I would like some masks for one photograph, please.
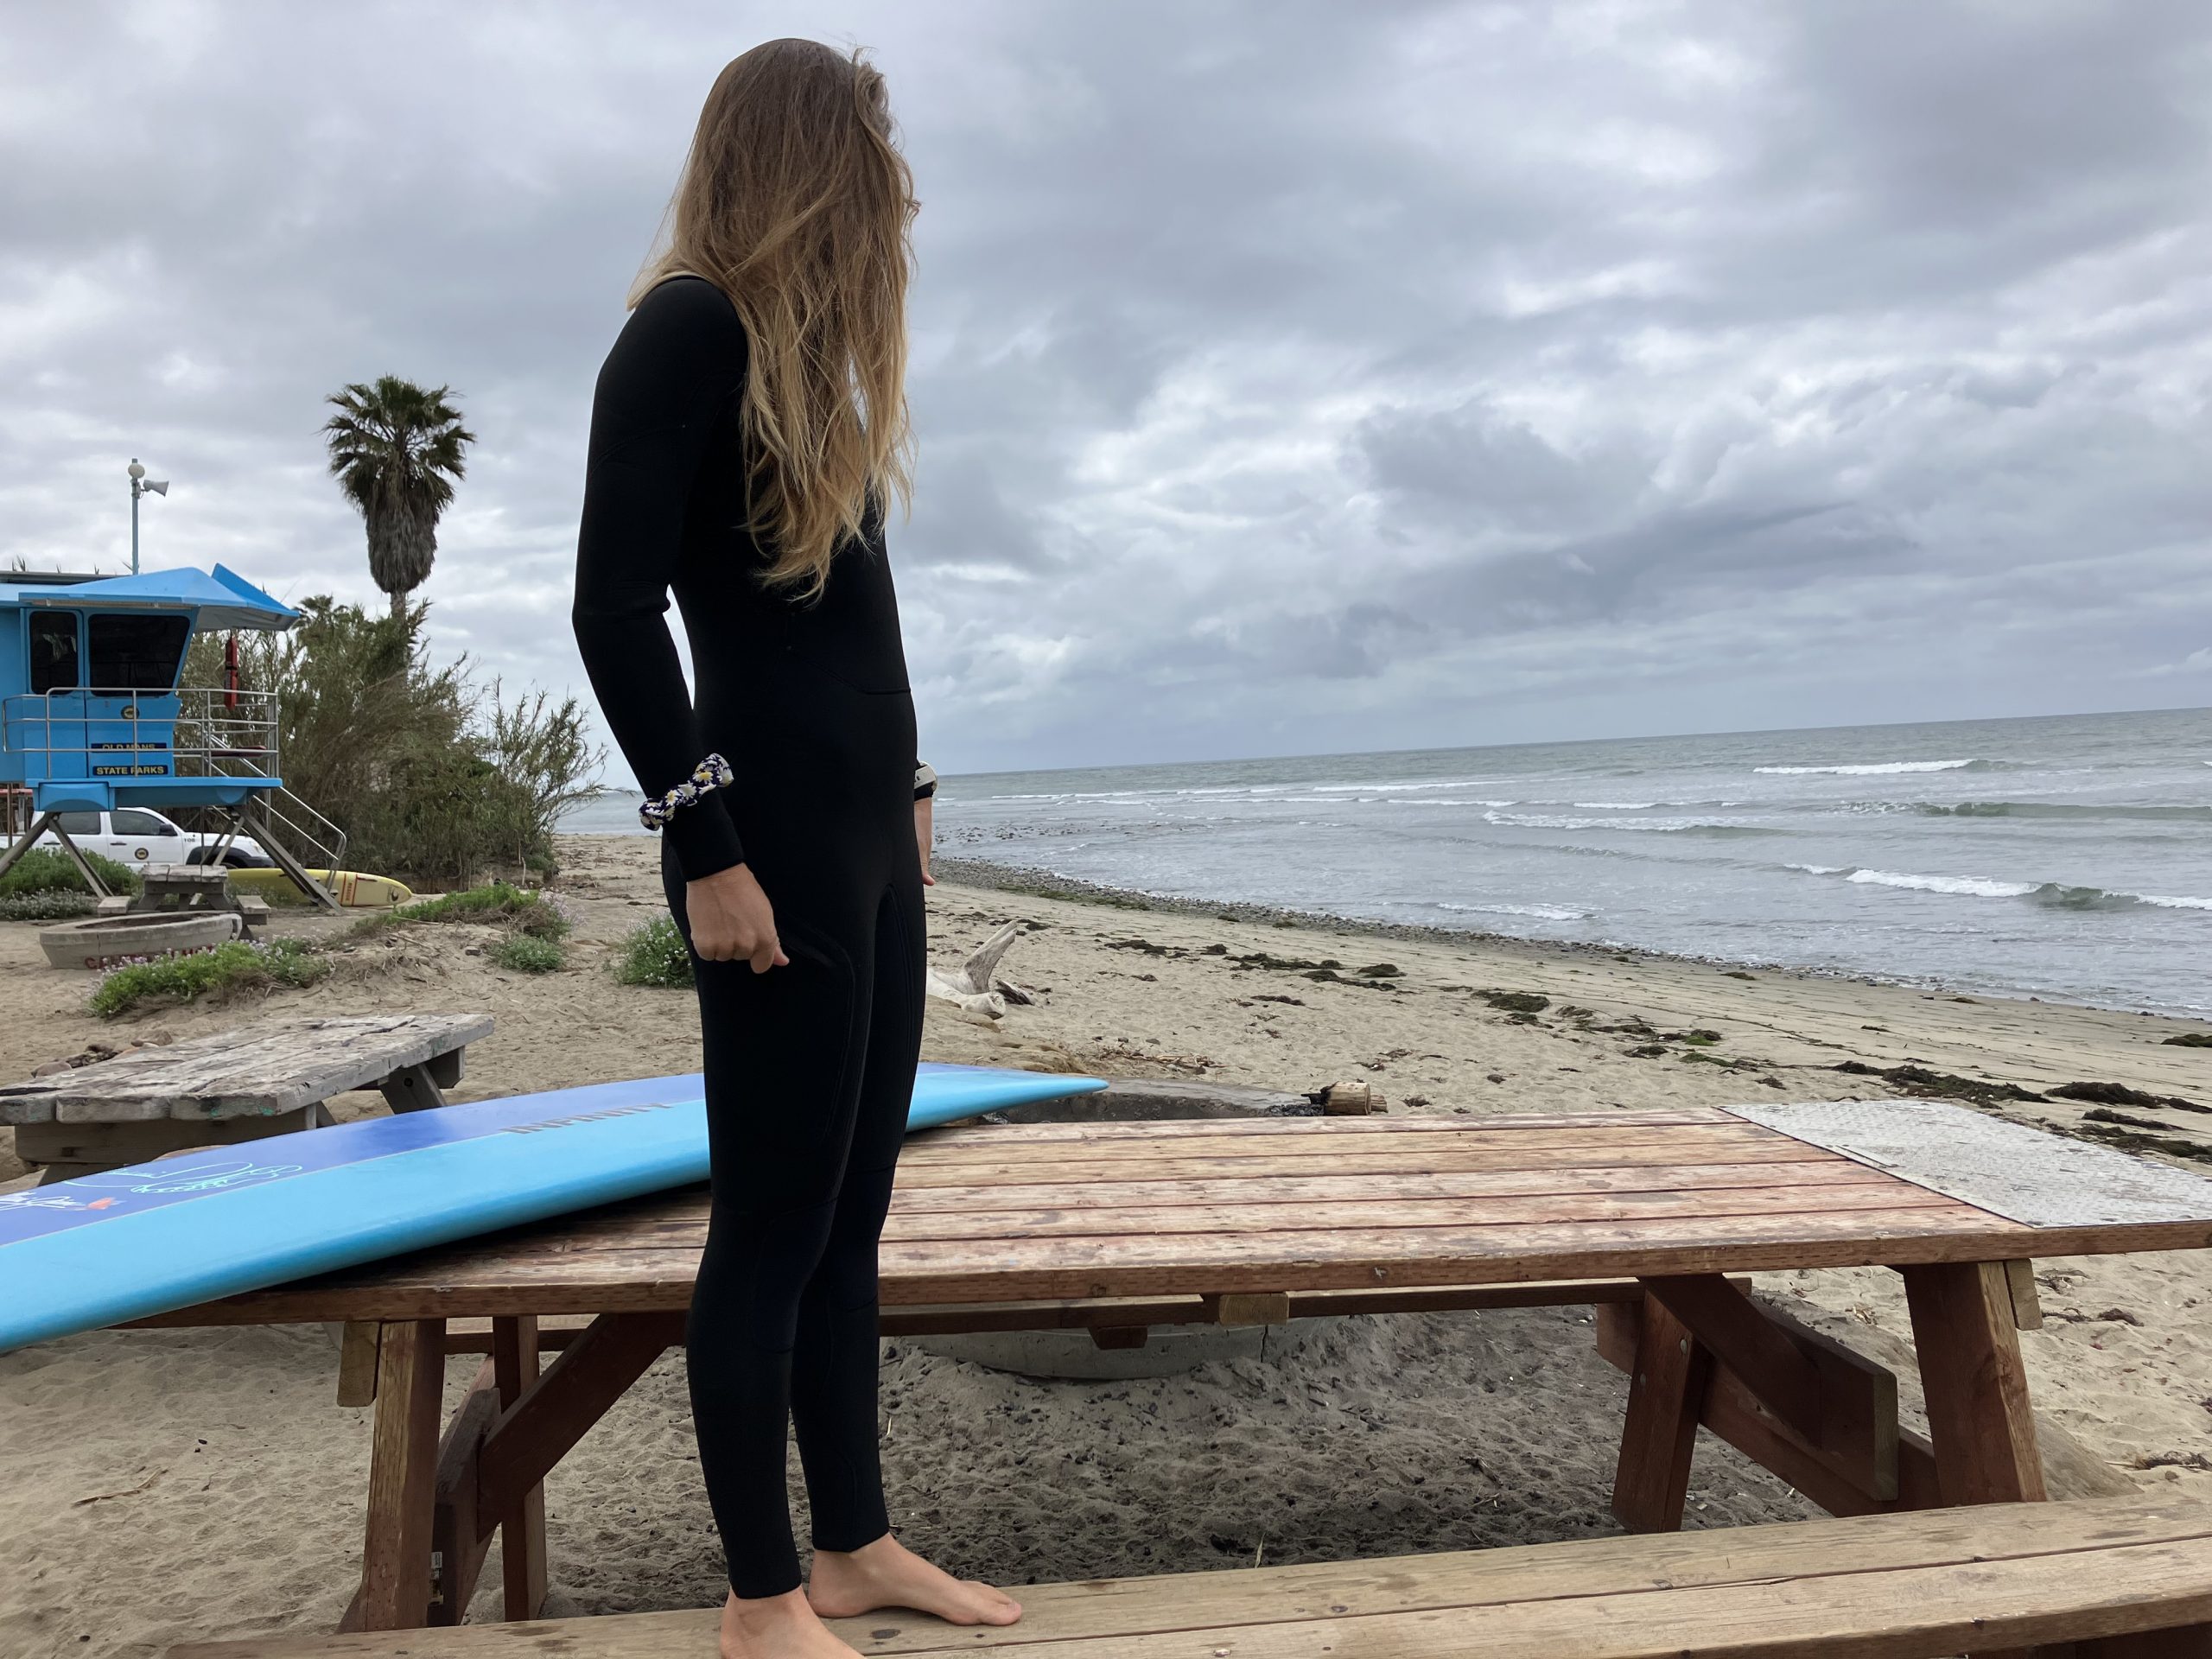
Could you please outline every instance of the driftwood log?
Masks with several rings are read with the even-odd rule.
[[[1019,923],[1006,923],[969,958],[957,975],[944,974],[933,968],[927,970],[927,994],[952,1003],[969,1017],[988,1022],[1002,1018],[1009,1003],[1027,1005],[1037,1001],[1036,994],[997,976],[998,963],[1023,929]]]

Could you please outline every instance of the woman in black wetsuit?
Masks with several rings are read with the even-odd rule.
[[[1010,1598],[925,1564],[891,1536],[878,1463],[876,1255],[918,1059],[922,1017],[930,772],[916,764],[914,719],[883,536],[884,506],[905,490],[904,315],[912,179],[894,147],[881,77],[857,55],[790,39],[757,47],[727,67],[709,96],[672,207],[670,247],[649,263],[596,387],[574,607],[575,637],[608,725],[647,794],[670,908],[691,945],[702,1016],[714,1209],[688,1327],[690,1383],[704,1479],[725,1548],[730,1586],[721,1639],[727,1659],[849,1655],[818,1619],[897,1605],[966,1623],[1010,1624],[1020,1611]],[[795,1423],[812,1516],[813,1575],[804,1594],[785,1489],[787,1423]],[[672,589],[693,651],[695,701],[664,619]]]

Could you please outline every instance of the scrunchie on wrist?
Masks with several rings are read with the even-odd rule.
[[[657,831],[663,828],[680,808],[694,804],[712,791],[732,785],[735,779],[734,771],[720,753],[709,753],[699,763],[687,780],[658,798],[643,803],[639,811],[641,821],[646,831]]]

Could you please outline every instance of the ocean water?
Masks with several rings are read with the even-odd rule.
[[[948,777],[939,792],[939,850],[1158,894],[1270,905],[1392,922],[1639,947],[1754,964],[1782,964],[2117,1007],[2212,1015],[2212,709],[1696,736]],[[571,829],[634,829],[634,805],[626,795],[601,798],[564,821]]]
[[[941,788],[941,849],[1156,893],[1284,906],[1358,918],[1639,947],[2159,1012],[2212,1014],[2212,709],[2157,713],[1809,730],[955,777]]]

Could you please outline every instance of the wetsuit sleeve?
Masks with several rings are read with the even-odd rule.
[[[661,284],[640,301],[605,362],[595,389],[578,554],[572,625],[587,671],[614,740],[648,797],[659,797],[688,778],[707,753],[665,613],[682,548],[685,508],[721,414],[742,389],[746,367],[745,334],[724,294],[703,280],[681,279]],[[697,880],[743,861],[744,852],[723,794],[711,792],[672,814],[664,830],[684,879]]]

